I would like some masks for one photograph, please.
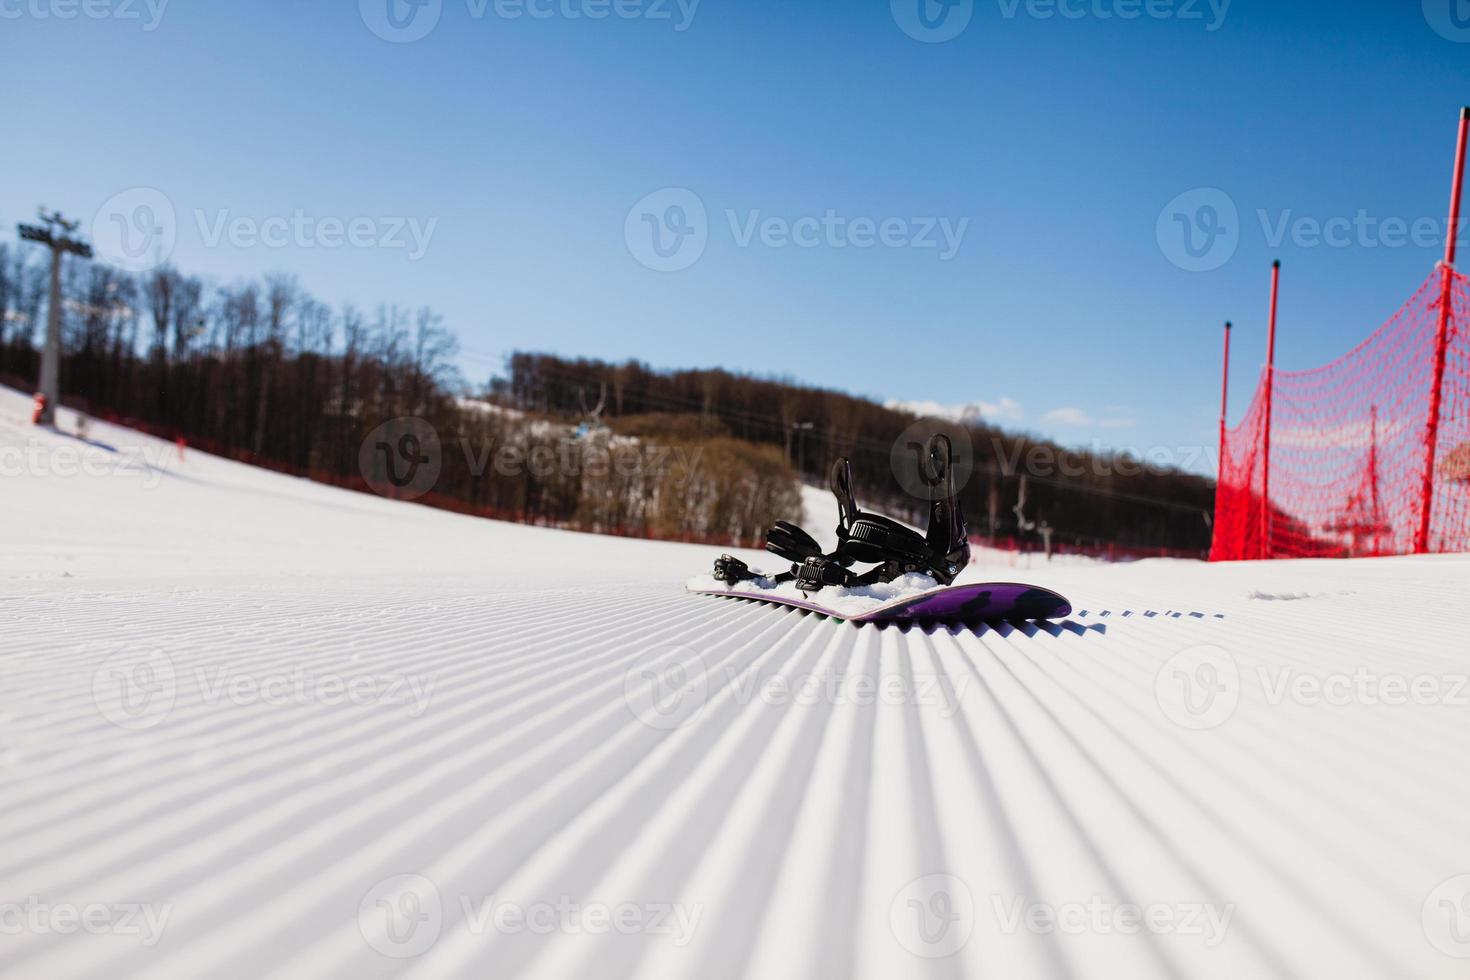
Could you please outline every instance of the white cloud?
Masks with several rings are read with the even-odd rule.
[[[1070,407],[1063,407],[1048,412],[1041,417],[1042,424],[1066,426],[1088,426],[1094,424],[1094,420],[1081,409]]]
[[[1027,417],[1020,403],[1011,397],[1002,397],[996,403],[981,400],[959,405],[948,405],[930,400],[916,401],[888,400],[884,407],[924,417],[940,418],[960,422],[983,421],[992,424],[1017,425],[1026,421]],[[1136,420],[1126,407],[1110,406],[1098,416],[1080,408],[1065,405],[1047,412],[1038,419],[1039,425],[1068,428],[1119,429],[1135,426]]]
[[[1042,424],[1069,427],[1092,427],[1108,429],[1125,428],[1133,426],[1136,421],[1122,409],[1111,406],[1103,416],[1095,417],[1082,409],[1074,407],[1061,407],[1048,412],[1041,417]]]
[[[933,401],[907,401],[891,400],[885,403],[885,407],[898,411],[904,411],[920,416],[947,419],[961,422],[981,420],[992,423],[1017,423],[1023,421],[1025,417],[1022,407],[1015,399],[1003,397],[997,402],[977,401],[961,405],[946,405]]]

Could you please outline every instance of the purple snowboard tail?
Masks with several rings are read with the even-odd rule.
[[[741,598],[807,610],[854,623],[891,623],[921,621],[948,623],[971,623],[1060,619],[1071,615],[1072,607],[1067,599],[1052,591],[1029,585],[1014,583],[984,583],[942,588],[897,599],[858,614],[846,614],[815,602],[821,592],[804,600],[777,594],[751,591],[714,590],[697,590],[700,594]]]

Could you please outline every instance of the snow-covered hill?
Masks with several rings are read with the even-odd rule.
[[[96,424],[85,442],[25,425],[26,398],[0,390],[0,972],[19,977],[235,976],[716,977],[1464,978],[1470,957],[1470,559],[1221,566],[1151,561],[1123,567],[1031,565],[1023,577],[1069,594],[1079,612],[1066,624],[969,632],[862,629],[794,612],[686,595],[680,585],[714,556],[710,548],[593,537],[467,518],[285,478]],[[1007,564],[968,575],[1017,578]]]

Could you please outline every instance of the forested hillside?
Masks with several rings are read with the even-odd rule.
[[[332,307],[314,298],[290,276],[214,285],[168,267],[135,276],[98,262],[71,262],[63,284],[63,389],[68,400],[100,415],[128,419],[220,453],[329,481],[384,489],[365,470],[364,440],[387,420],[410,417],[426,421],[437,439],[433,482],[425,502],[520,520],[613,533],[751,543],[774,519],[796,516],[796,473],[819,485],[837,455],[852,456],[861,489],[871,505],[918,519],[923,504],[901,485],[902,444],[916,416],[853,395],[719,370],[662,371],[634,361],[616,364],[515,352],[496,377],[471,385],[456,373],[457,340],[430,309]],[[949,427],[968,447],[974,467],[962,490],[975,534],[1038,543],[1043,528],[1061,545],[1205,551],[1214,486],[1206,479],[1120,457],[1074,451],[973,419]],[[35,250],[0,244],[0,375],[21,388],[34,383],[45,311],[45,271]]]

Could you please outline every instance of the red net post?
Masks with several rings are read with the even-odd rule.
[[[1224,327],[1224,343],[1221,410],[1220,416],[1219,473],[1223,473],[1226,444],[1228,409],[1228,398],[1231,336],[1232,324],[1228,321]]]
[[[1210,560],[1217,560],[1216,549],[1221,539],[1219,523],[1225,516],[1232,513],[1232,503],[1224,498],[1231,491],[1225,479],[1227,468],[1227,456],[1229,441],[1228,418],[1228,402],[1231,334],[1233,324],[1226,322],[1224,330],[1224,352],[1223,357],[1221,411],[1219,423],[1219,449],[1212,545]]]
[[[1280,277],[1280,260],[1273,262],[1270,302],[1268,338],[1268,354],[1265,372],[1265,398],[1262,458],[1263,471],[1262,484],[1261,532],[1259,557],[1268,559],[1274,556],[1274,520],[1270,504],[1271,486],[1271,448],[1274,413],[1276,335]]]
[[[1420,507],[1420,523],[1415,543],[1415,552],[1421,554],[1430,551],[1430,529],[1434,506],[1439,431],[1443,405],[1443,385],[1448,355],[1448,346],[1453,315],[1454,266],[1455,266],[1467,141],[1470,136],[1470,107],[1461,113],[1451,199],[1445,258],[1441,270],[1442,284],[1429,411],[1425,433],[1425,457]]]

